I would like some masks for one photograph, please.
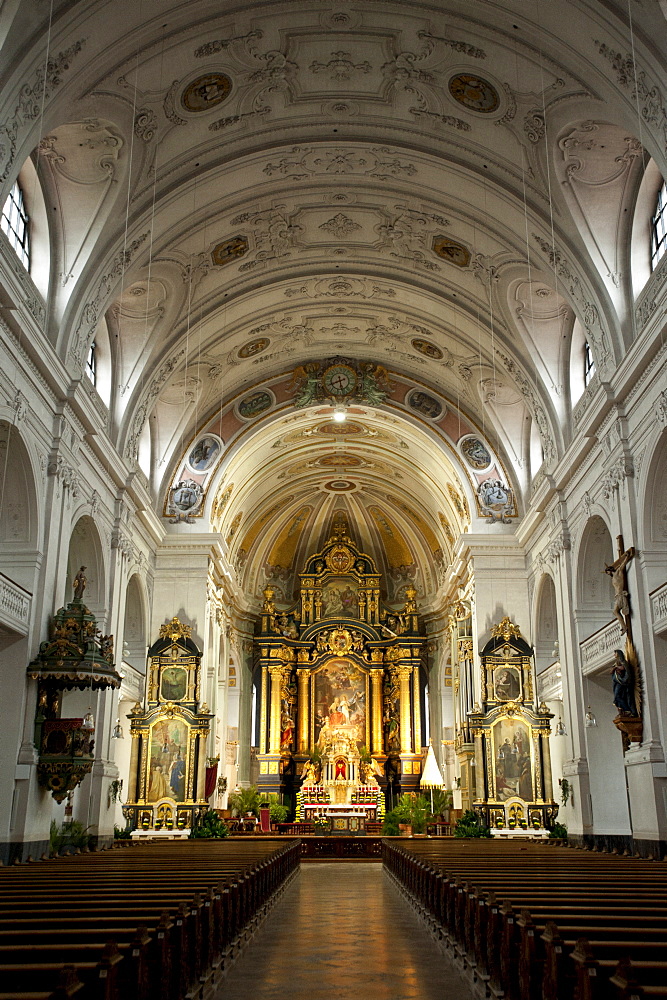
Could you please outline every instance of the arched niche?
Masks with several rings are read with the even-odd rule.
[[[535,657],[536,669],[538,674],[559,659],[558,648],[557,644],[559,639],[557,613],[556,592],[553,578],[546,573],[542,578],[537,591],[535,633]]]
[[[128,665],[140,674],[144,675],[146,670],[147,633],[146,628],[146,605],[143,588],[138,575],[134,574],[129,580],[126,591],[123,633],[123,663]]]
[[[39,525],[36,486],[28,450],[17,428],[5,421],[0,421],[0,572],[31,592],[34,584],[34,573],[39,533]]]
[[[76,523],[71,535],[68,554],[65,602],[71,601],[73,580],[81,566],[85,566],[86,587],[83,599],[87,607],[99,618],[104,618],[106,611],[106,591],[105,564],[100,536],[93,518],[84,514]]]
[[[610,577],[604,573],[605,565],[614,562],[614,552],[612,538],[605,521],[598,515],[594,515],[586,523],[578,553],[576,590],[578,606],[579,634],[580,641],[607,624],[612,619],[613,589]]]
[[[640,532],[640,537],[645,548],[658,549],[663,553],[667,552],[667,428],[662,433],[655,447],[649,464],[644,495],[644,502]],[[662,560],[663,567],[662,578],[655,581],[656,585],[664,581],[664,556]]]

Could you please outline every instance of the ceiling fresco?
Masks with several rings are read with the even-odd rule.
[[[254,607],[268,579],[288,592],[305,553],[323,542],[335,510],[344,511],[360,545],[378,559],[392,600],[400,583],[413,578],[425,606],[435,607],[454,584],[449,567],[462,532],[515,530],[541,477],[553,477],[574,430],[570,372],[575,337],[589,341],[600,380],[625,351],[630,303],[619,251],[631,225],[624,209],[638,187],[644,153],[665,148],[664,113],[650,46],[665,26],[658,4],[632,4],[637,44],[645,54],[645,85],[634,97],[622,72],[625,3],[573,0],[571,22],[554,5],[528,5],[523,0],[349,3],[237,1],[239,2],[52,4],[50,62],[23,43],[7,73],[8,110],[0,128],[0,182],[6,185],[30,156],[38,163],[62,274],[43,324],[77,386],[93,339],[105,347],[113,366],[105,399],[86,389],[95,406],[108,408],[108,429],[131,474],[142,478],[165,532],[217,531],[239,601]],[[48,4],[22,4],[11,25],[14,41],[42,36]]]

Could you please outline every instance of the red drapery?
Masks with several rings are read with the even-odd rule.
[[[213,793],[215,789],[217,776],[218,766],[216,763],[215,765],[206,767],[205,792],[205,798],[209,798]]]

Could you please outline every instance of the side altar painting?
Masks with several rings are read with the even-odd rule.
[[[159,637],[148,651],[147,706],[145,712],[137,702],[129,716],[132,741],[128,795],[123,811],[130,826],[141,830],[189,828],[208,805],[205,796],[206,762],[205,750],[212,716],[206,704],[200,701],[201,653],[191,637],[191,628],[175,618],[161,627]]]
[[[276,792],[296,806],[297,816],[305,819],[326,816],[333,832],[363,832],[366,823],[379,820],[384,808],[385,795],[417,790],[421,774],[423,689],[422,666],[424,638],[413,585],[406,586],[404,607],[385,606],[381,597],[381,580],[373,559],[356,545],[342,516],[338,516],[326,545],[304,561],[298,599],[291,607],[276,607],[273,589],[266,587],[259,630],[255,640],[261,673],[259,787],[267,793]]]

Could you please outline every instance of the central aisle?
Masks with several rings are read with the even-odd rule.
[[[472,993],[456,969],[441,953],[380,863],[319,863],[304,864],[256,936],[223,981],[215,1000],[391,1000],[471,1000]]]

